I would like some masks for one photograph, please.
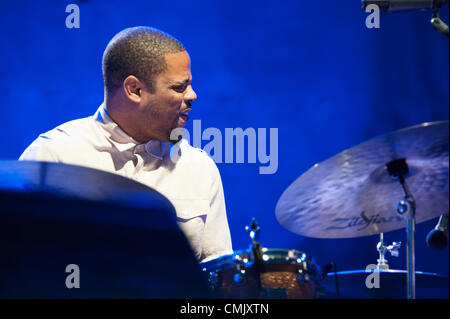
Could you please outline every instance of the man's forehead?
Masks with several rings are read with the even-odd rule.
[[[165,58],[166,58],[167,69],[160,75],[171,83],[183,84],[191,81],[192,79],[190,68],[190,61],[189,56],[186,51],[182,51],[182,52],[170,54],[166,54]]]
[[[183,71],[186,69],[190,69],[190,58],[186,51],[182,51],[182,52],[166,54],[165,56],[165,60],[167,65],[167,69],[170,71]]]

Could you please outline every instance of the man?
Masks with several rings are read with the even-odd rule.
[[[178,140],[176,132],[186,124],[192,103],[197,97],[191,84],[190,58],[182,44],[171,36],[157,29],[146,27],[136,27],[122,30],[110,41],[103,55],[103,72],[105,92],[105,100],[93,116],[68,122],[38,137],[23,153],[19,160],[51,161],[94,168],[118,174],[138,181],[158,191],[169,199],[175,207],[179,225],[184,232],[198,260],[210,259],[219,255],[232,253],[231,239],[226,214],[222,183],[218,169],[210,157],[201,150],[191,147],[184,139]]]

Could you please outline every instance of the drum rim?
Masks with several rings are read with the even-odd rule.
[[[374,269],[367,270],[363,269],[355,269],[357,270],[352,270],[338,271],[337,274],[338,276],[341,275],[364,274],[371,273],[375,271],[378,271],[382,273],[397,274],[407,274],[407,270],[395,269],[378,269],[380,270]],[[423,275],[439,277],[447,279],[450,278],[447,276],[442,274],[426,272],[418,271],[416,271],[416,275]],[[334,276],[336,272],[330,272],[326,275],[329,276]]]
[[[231,269],[234,265],[238,264],[241,259],[242,261],[242,265],[247,268],[253,266],[254,262],[252,256],[251,247],[246,249],[237,250],[230,254],[226,254],[199,264],[203,271],[216,272]],[[315,264],[314,259],[307,252],[295,249],[273,248],[264,247],[262,248],[264,263],[267,264],[297,264],[299,265],[306,262],[308,265]],[[291,258],[289,255],[296,256]],[[237,260],[236,256],[240,256]],[[299,260],[298,256],[302,256]],[[279,257],[275,254],[281,255]],[[288,256],[288,258],[282,256]]]

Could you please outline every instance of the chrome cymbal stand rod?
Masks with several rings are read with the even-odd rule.
[[[405,199],[399,202],[397,209],[398,214],[406,216],[407,220],[407,226],[406,230],[407,234],[407,271],[408,269],[407,278],[408,283],[407,288],[407,295],[408,299],[415,299],[415,240],[414,236],[415,232],[415,202],[413,198],[405,195]]]
[[[389,252],[392,256],[397,257],[399,256],[399,249],[401,245],[401,242],[394,242],[390,245],[386,246],[384,242],[384,233],[380,233],[380,240],[377,245],[377,249],[379,253],[379,259],[376,261],[378,262],[377,267],[378,270],[385,270],[389,269],[388,261],[385,257],[386,253]]]
[[[397,178],[403,189],[405,196],[403,200],[398,203],[397,208],[397,213],[407,219],[407,225],[406,229],[407,235],[407,294],[407,299],[415,299],[415,276],[416,272],[415,267],[415,241],[414,237],[415,231],[415,215],[416,205],[415,200],[410,191],[404,177],[409,171],[409,169],[405,158],[394,160],[386,164],[389,174]]]
[[[260,234],[260,228],[255,218],[252,218],[250,225],[245,227],[245,229],[249,235],[252,241],[252,243],[250,246],[253,256],[254,266],[257,273],[257,283],[256,281],[258,291],[262,291],[261,277],[262,271],[263,257],[263,253],[259,238]],[[255,296],[259,298],[263,296],[261,296]]]
[[[380,240],[377,245],[377,249],[379,253],[379,259],[376,261],[378,262],[377,267],[380,271],[381,270],[389,269],[388,263],[386,259],[385,260],[386,247],[384,241],[384,234],[382,233],[380,233]]]

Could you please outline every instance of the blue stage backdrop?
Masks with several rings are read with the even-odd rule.
[[[429,121],[449,120],[449,41],[432,28],[429,22],[432,13],[428,11],[381,14],[380,28],[367,28],[365,22],[368,15],[361,8],[360,1],[271,1],[267,0],[249,1],[172,1],[46,0],[0,1],[0,61],[2,97],[0,114],[4,131],[0,144],[0,159],[17,159],[23,151],[38,135],[66,121],[92,115],[103,100],[101,61],[103,50],[114,34],[127,27],[141,25],[152,26],[168,32],[183,42],[192,59],[193,87],[198,96],[187,128],[192,132],[192,120],[201,120],[202,130],[209,127],[219,128],[224,138],[225,128],[265,128],[268,136],[270,128],[278,128],[278,164],[275,174],[259,174],[260,163],[248,163],[247,156],[244,163],[218,163],[223,182],[229,222],[235,250],[247,248],[250,242],[244,228],[254,216],[260,224],[262,245],[271,248],[299,249],[310,253],[320,265],[334,260],[340,270],[365,269],[366,265],[376,263],[378,236],[346,239],[314,239],[293,234],[280,226],[275,217],[275,206],[283,191],[298,177],[313,165],[380,134]],[[440,251],[426,247],[425,236],[438,220],[434,219],[417,225],[417,270],[449,274],[448,249]],[[71,2],[80,6],[80,28],[67,28],[65,8]],[[392,269],[406,269],[404,244],[398,258],[388,257]],[[406,235],[404,229],[385,233],[386,242],[406,241]],[[440,10],[442,19],[448,22],[448,6]]]

